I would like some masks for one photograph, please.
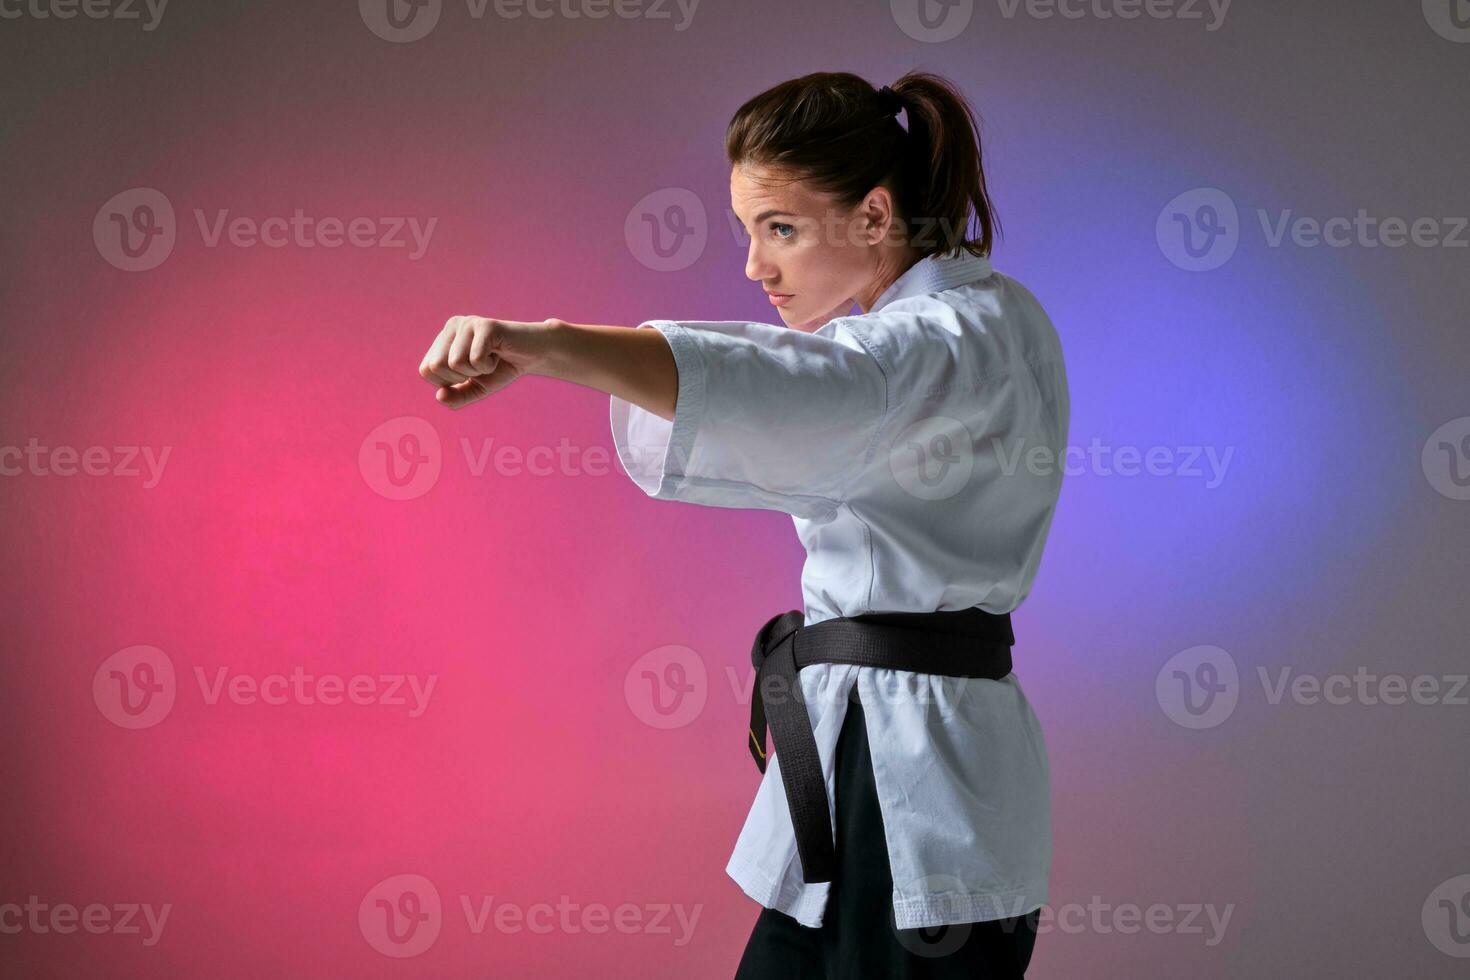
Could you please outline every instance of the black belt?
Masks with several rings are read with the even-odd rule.
[[[837,663],[957,677],[1002,679],[1012,671],[1010,647],[1015,643],[1009,614],[994,614],[973,608],[946,612],[887,612],[829,619],[805,628],[803,614],[796,609],[773,617],[760,628],[751,653],[756,676],[752,694],[750,737],[752,755],[760,772],[766,772],[767,701],[773,751],[780,753],[782,778],[791,814],[805,883],[831,882],[835,861],[828,800],[816,742],[802,696],[798,674],[802,668],[815,663]]]

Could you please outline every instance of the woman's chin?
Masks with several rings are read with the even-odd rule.
[[[817,328],[820,324],[804,320],[798,315],[792,315],[791,312],[784,308],[780,308],[779,311],[782,318],[786,325],[792,328],[809,332]]]

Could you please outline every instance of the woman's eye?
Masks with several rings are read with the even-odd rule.
[[[789,238],[793,235],[795,230],[793,225],[776,222],[772,222],[769,227],[771,231],[776,232],[778,238],[784,239]],[[790,233],[783,234],[779,229],[787,229]]]

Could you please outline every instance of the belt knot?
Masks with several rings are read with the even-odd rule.
[[[792,610],[772,616],[758,631],[752,649],[752,665],[758,672],[768,655],[781,645],[786,639],[803,626],[804,616],[800,610]]]

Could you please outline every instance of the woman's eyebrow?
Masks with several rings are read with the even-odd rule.
[[[788,216],[797,217],[794,213],[775,210],[767,210],[759,214],[753,219],[754,223],[758,223],[775,216]]]

